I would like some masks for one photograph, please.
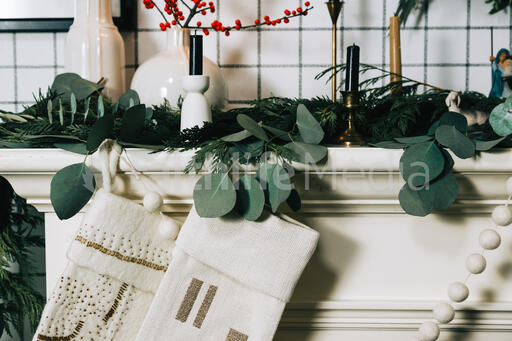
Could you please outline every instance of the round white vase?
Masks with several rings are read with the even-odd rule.
[[[159,105],[163,103],[166,98],[172,106],[176,108],[180,95],[183,99],[186,93],[183,89],[182,84],[182,80],[183,76],[188,75],[189,41],[190,33],[188,29],[176,28],[171,28],[166,31],[167,39],[167,48],[139,66],[134,75],[131,85],[131,89],[135,90],[139,95],[141,102],[147,105]],[[203,69],[204,75],[210,76],[210,87],[205,95],[210,103],[220,108],[226,107],[228,96],[226,82],[219,67],[208,58],[203,57]]]
[[[117,28],[113,22],[111,0],[75,0],[75,18],[66,38],[65,71],[79,74],[80,76],[93,82],[97,82],[103,78],[105,82],[104,94],[116,102],[125,91],[126,86],[125,75],[125,53],[124,42]]]

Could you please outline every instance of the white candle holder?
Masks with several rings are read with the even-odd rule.
[[[201,75],[191,75],[189,76],[184,76],[182,80],[182,85],[187,94],[182,105],[181,118],[181,131],[192,128],[196,126],[202,127],[205,122],[212,122],[212,117],[210,103],[204,94],[208,89],[210,84],[210,80],[209,76]]]

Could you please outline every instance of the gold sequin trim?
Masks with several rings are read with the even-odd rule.
[[[197,315],[193,324],[196,328],[201,328],[202,325],[210,308],[217,291],[218,288],[216,286],[210,285],[206,295],[202,303]]]
[[[84,238],[80,236],[75,236],[75,240],[87,246],[88,247],[92,247],[100,252],[105,254],[116,258],[120,260],[145,266],[155,270],[162,271],[166,272],[168,267],[155,264],[145,260],[133,257],[123,255],[119,252],[108,249],[99,244],[94,242],[88,241]]]
[[[175,319],[181,322],[186,322],[196,300],[203,284],[203,281],[193,278],[188,288],[184,298],[181,304]]]
[[[112,306],[103,319],[103,320],[106,324],[108,321],[113,315],[117,309],[122,298],[124,294],[128,287],[128,283],[123,283],[119,290],[117,295]]]
[[[40,334],[38,334],[37,339],[37,340],[44,341],[67,341],[72,340],[77,337],[79,333],[83,327],[84,323],[83,321],[79,321],[78,324],[72,334],[71,334],[67,336],[60,337],[52,336],[48,336]]]
[[[230,331],[225,341],[247,341],[248,339],[248,335],[244,334],[233,329],[230,329]]]

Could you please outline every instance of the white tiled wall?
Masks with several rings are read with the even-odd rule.
[[[314,76],[330,65],[330,19],[323,0],[311,0],[315,8],[308,16],[277,27],[264,27],[261,31],[237,32],[228,37],[213,34],[206,38],[205,53],[222,67],[230,87],[230,99],[234,104],[271,95],[295,97],[308,97],[328,95],[330,91],[324,80],[314,81]],[[440,0],[432,2],[427,15],[419,20],[411,18],[402,32],[404,75],[445,88],[460,90],[474,90],[488,93],[490,84],[490,26],[494,26],[494,54],[500,47],[511,47],[511,11],[491,16],[487,14],[490,6],[482,0]],[[0,108],[19,111],[23,106],[32,102],[32,93],[37,91],[39,87],[46,88],[56,74],[62,70],[64,50],[64,33],[1,33],[0,41]],[[386,28],[388,19],[395,11],[398,0],[345,0],[345,5],[341,15],[339,41],[340,46],[339,61],[343,61],[345,47],[353,43],[360,45],[362,62],[388,67],[388,44]],[[147,60],[164,46],[164,35],[157,29],[160,20],[156,11],[145,10],[139,0],[137,32],[125,33],[128,82],[139,64]],[[295,8],[302,2],[298,0],[217,0],[218,12],[214,15],[224,22],[231,22],[238,18],[245,22],[252,22],[256,17],[280,15],[284,8]]]

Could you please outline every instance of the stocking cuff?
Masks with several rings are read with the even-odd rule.
[[[164,219],[170,219],[158,213],[150,213],[141,206],[127,199],[99,190],[96,194],[70,247],[67,255],[70,261],[104,275],[112,277],[147,292],[155,293],[169,265],[174,241],[162,237],[158,231]]]
[[[265,213],[261,221],[257,223],[248,221],[234,216],[212,219],[206,219],[199,217],[193,207],[181,231],[176,243],[185,253],[249,287],[286,302],[290,299],[296,284],[306,265],[309,261],[316,247],[319,237],[317,232],[286,217],[280,217]]]

